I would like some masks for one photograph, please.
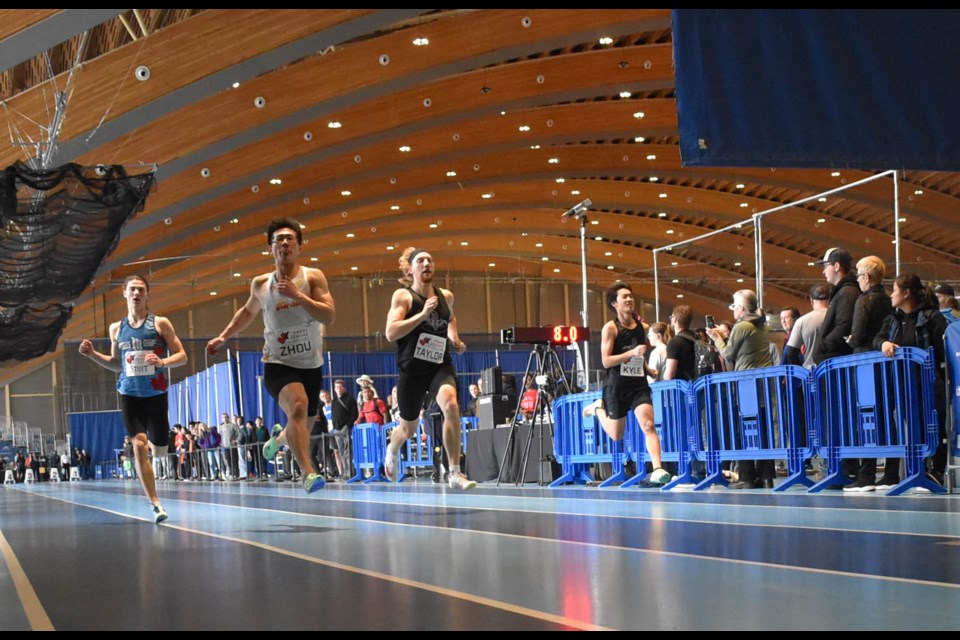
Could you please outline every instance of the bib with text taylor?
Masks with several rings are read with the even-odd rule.
[[[445,337],[421,333],[417,341],[414,353],[414,357],[418,359],[438,364],[443,362],[447,341]]]

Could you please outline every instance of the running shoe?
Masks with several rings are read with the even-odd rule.
[[[268,441],[264,444],[263,451],[264,458],[268,460],[272,460],[276,457],[281,445],[277,442],[277,438],[283,430],[279,424],[275,424],[272,431],[271,436]]]
[[[650,475],[650,480],[651,484],[660,485],[665,485],[671,481],[671,475],[666,470],[659,468],[653,471]]]
[[[325,486],[325,481],[322,475],[317,473],[310,473],[305,477],[303,485],[305,490],[308,494],[313,493],[321,489]]]
[[[448,486],[452,489],[459,489],[466,491],[474,489],[477,485],[476,481],[471,480],[461,473],[450,473],[448,480]]]
[[[167,519],[168,515],[162,506],[158,503],[153,505],[153,510],[155,523],[159,524]]]
[[[584,407],[583,412],[583,416],[586,417],[594,416],[597,409],[602,405],[602,399],[597,399]]]
[[[391,448],[388,446],[386,451],[384,463],[384,471],[389,481],[394,482],[398,480],[399,455],[399,451],[391,452]]]

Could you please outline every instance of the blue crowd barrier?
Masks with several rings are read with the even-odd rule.
[[[655,382],[650,388],[654,413],[654,424],[660,442],[662,462],[677,462],[677,477],[660,489],[669,490],[680,484],[689,484],[694,482],[691,472],[691,465],[702,445],[702,432],[692,383],[684,380]],[[634,412],[629,412],[625,435],[626,457],[636,462],[637,474],[623,482],[620,488],[628,488],[646,479],[648,474],[640,473],[650,456],[646,450],[646,438],[637,421]]]
[[[819,492],[829,485],[844,484],[849,482],[841,471],[841,460],[847,458],[905,458],[906,478],[888,492],[888,496],[898,495],[912,488],[923,487],[938,493],[946,492],[944,488],[926,476],[926,458],[933,454],[938,446],[939,432],[934,397],[935,371],[933,352],[913,347],[897,348],[893,357],[886,357],[880,351],[828,359],[816,367],[816,385],[820,396],[821,424],[819,451],[828,463],[828,475],[809,491]]]
[[[351,432],[352,444],[352,455],[355,475],[347,481],[348,484],[361,481],[365,484],[376,481],[387,481],[381,472],[385,451],[385,443],[382,425],[375,423],[363,423],[354,426]],[[365,469],[373,470],[371,476],[367,478],[362,477]]]
[[[694,384],[697,410],[705,416],[705,428],[703,456],[707,469],[707,477],[695,486],[695,490],[702,490],[716,484],[725,486],[729,483],[722,475],[722,462],[734,460],[767,460],[786,459],[788,476],[774,491],[783,491],[797,484],[811,486],[814,482],[805,476],[804,460],[812,456],[815,447],[818,419],[814,397],[815,390],[812,373],[797,365],[786,365],[735,372],[716,373],[701,377]]]
[[[624,478],[623,468],[625,457],[622,444],[611,439],[603,430],[596,416],[583,417],[583,408],[600,398],[601,393],[596,391],[564,395],[555,400],[553,405],[554,427],[554,453],[556,460],[562,467],[562,474],[548,486],[555,487],[570,483],[583,484],[593,481],[593,477],[589,470],[589,465],[596,463],[612,463],[613,475],[599,486],[604,487]]]

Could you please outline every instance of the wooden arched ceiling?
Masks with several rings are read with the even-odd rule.
[[[128,274],[148,270],[153,279],[233,296],[247,290],[249,278],[267,267],[260,258],[267,221],[276,216],[291,215],[304,223],[309,253],[330,279],[393,275],[398,249],[414,244],[432,249],[441,271],[493,277],[580,282],[579,223],[560,214],[586,197],[592,200],[587,246],[588,280],[597,287],[621,277],[653,295],[653,249],[746,220],[753,214],[861,180],[886,170],[686,168],[680,164],[669,10],[156,10],[0,10],[0,91],[8,130],[38,135],[31,127],[49,122],[50,100],[78,59],[55,163],[158,165],[158,186],[77,304],[63,338],[74,339],[94,331],[93,300]],[[765,302],[768,307],[805,306],[802,296],[822,275],[810,262],[838,243],[858,256],[874,254],[893,264],[893,180],[881,179],[763,218]],[[908,171],[899,174],[902,268],[936,280],[960,281],[959,181],[953,173]],[[747,227],[659,256],[661,303],[670,308],[679,294],[700,313],[722,313],[734,289],[754,286],[753,234]],[[152,305],[170,314],[192,303],[175,285],[156,290]],[[32,154],[12,141],[0,150],[5,166]],[[0,380],[23,367],[0,363]],[[148,81],[135,79],[138,66],[150,68]]]

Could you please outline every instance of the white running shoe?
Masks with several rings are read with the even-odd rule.
[[[590,417],[595,415],[597,410],[602,404],[602,399],[597,399],[584,407],[583,412],[583,417]]]
[[[153,510],[155,522],[157,524],[159,524],[167,519],[168,519],[168,515],[162,506],[158,503],[153,505]]]
[[[664,485],[671,481],[671,475],[665,470],[661,468],[657,468],[650,475],[649,481],[653,484],[660,485]]]
[[[461,473],[450,473],[448,480],[448,486],[452,489],[459,489],[466,491],[474,489],[477,485],[476,481],[471,480]]]
[[[386,452],[384,462],[384,470],[388,480],[394,483],[398,478],[399,456],[399,451],[392,452],[388,445]]]

